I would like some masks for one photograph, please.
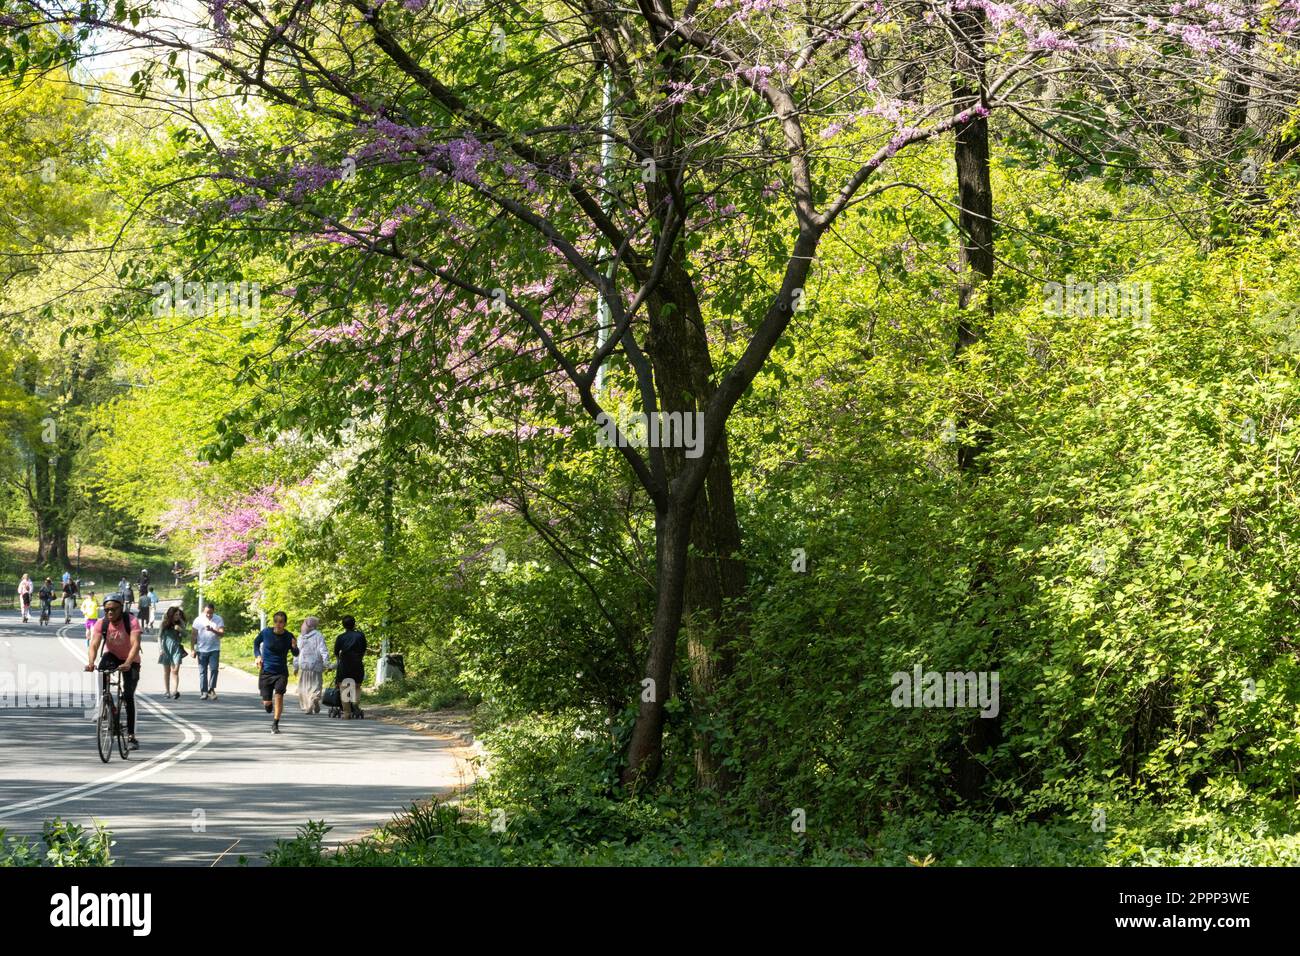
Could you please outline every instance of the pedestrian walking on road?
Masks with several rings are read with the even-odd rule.
[[[262,630],[255,639],[253,651],[259,670],[259,689],[266,712],[273,715],[272,734],[280,734],[279,722],[283,711],[283,701],[288,681],[288,657],[290,652],[296,659],[300,653],[295,636],[287,630],[287,613],[278,610],[273,616],[273,625]]]
[[[81,609],[85,623],[86,637],[87,644],[89,645],[92,633],[97,621],[99,613],[99,608],[95,592],[91,591],[89,595],[82,601]]]
[[[334,653],[337,660],[337,669],[335,675],[335,683],[340,689],[340,695],[344,717],[348,719],[360,715],[359,699],[360,689],[364,679],[364,656],[368,650],[365,634],[356,628],[355,619],[351,616],[344,616],[341,621],[346,631],[335,640]],[[355,699],[345,699],[341,684],[350,679],[355,683]]]
[[[41,626],[45,626],[50,622],[52,604],[55,594],[51,577],[46,577],[38,594],[41,606],[40,621]]]
[[[179,700],[179,684],[180,666],[187,654],[183,646],[183,641],[186,631],[186,622],[183,610],[177,605],[167,611],[161,623],[159,642],[159,663],[163,665],[164,696]]]
[[[70,623],[71,615],[76,608],[79,594],[79,590],[76,582],[65,572],[62,588],[62,601],[65,614],[65,624]]]
[[[33,584],[28,573],[24,573],[18,585],[17,590],[21,606],[22,616],[22,622],[27,623],[29,619],[33,588]]]
[[[310,616],[304,619],[299,645],[301,652],[297,662],[298,688],[300,707],[303,713],[319,713],[323,689],[323,675],[331,666],[325,638],[319,629],[318,617]]]
[[[216,614],[214,604],[207,602],[202,613],[196,620],[193,627],[194,643],[193,647],[198,661],[201,699],[217,700],[216,690],[221,646],[221,641],[225,633],[224,621],[221,616]]]
[[[152,593],[149,585],[143,585],[138,602],[138,613],[142,628],[142,631],[146,632],[150,629],[150,625],[152,620],[152,609],[156,599]]]

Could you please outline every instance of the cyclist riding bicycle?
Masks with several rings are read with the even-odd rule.
[[[134,694],[140,678],[141,636],[139,621],[126,614],[124,596],[115,592],[106,597],[103,604],[104,620],[94,627],[85,670],[90,673],[96,670],[95,657],[103,643],[104,653],[99,662],[100,671],[115,669],[122,671],[122,700],[126,709],[128,743],[131,750],[138,749],[139,745],[135,735],[135,705]],[[101,687],[107,687],[108,674],[101,675]]]

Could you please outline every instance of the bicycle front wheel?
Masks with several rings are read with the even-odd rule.
[[[125,730],[122,724],[122,710],[120,702],[115,715],[115,733],[119,753],[122,759],[128,759],[129,753],[129,745]]]
[[[102,761],[106,763],[111,759],[113,742],[114,718],[109,700],[105,697],[101,700],[101,704],[96,722],[96,731],[99,753]]]

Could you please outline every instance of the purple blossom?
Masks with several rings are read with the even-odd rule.
[[[1040,32],[1030,40],[1029,49],[1037,49],[1059,51],[1072,51],[1078,48],[1078,42],[1062,36],[1055,31],[1049,29]]]
[[[232,214],[241,214],[255,208],[260,209],[265,207],[266,201],[260,197],[255,195],[243,195],[229,201],[228,206],[228,212]]]
[[[289,172],[293,184],[290,194],[294,199],[300,199],[307,193],[316,191],[341,177],[341,173],[337,170],[320,164],[294,166]]]
[[[458,181],[473,184],[481,183],[477,168],[480,162],[490,158],[489,150],[472,135],[467,133],[464,137],[433,147],[429,152],[429,158],[426,162],[426,174],[433,168],[439,168],[439,164],[445,164],[451,177]]]
[[[230,31],[226,10],[230,0],[209,0],[213,21],[213,26],[217,33],[223,36],[228,36]]]

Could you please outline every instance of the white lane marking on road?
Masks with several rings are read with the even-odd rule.
[[[153,775],[187,758],[211,742],[212,734],[201,726],[171,713],[143,695],[137,700],[151,712],[181,730],[184,738],[180,743],[142,763],[134,764],[119,772],[84,784],[8,806],[0,811],[0,819],[27,813],[60,803],[74,801],[98,794]],[[59,635],[62,646],[79,661],[84,661],[84,654],[63,634],[64,628],[60,628]]]

